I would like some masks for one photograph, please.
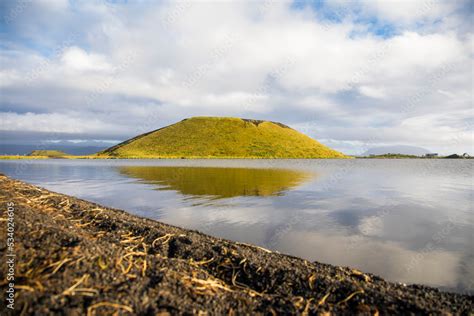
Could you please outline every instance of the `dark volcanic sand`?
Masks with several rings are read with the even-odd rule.
[[[337,314],[471,314],[474,308],[472,296],[440,292],[436,289],[417,285],[408,286],[387,282],[378,277],[351,269],[311,262],[259,248],[212,237],[196,232],[167,225],[64,195],[55,193],[0,175],[0,199],[2,207],[2,218],[0,224],[2,264],[0,271],[2,302],[0,314],[68,315],[139,314],[143,315],[192,314]],[[4,303],[7,267],[5,260],[8,249],[5,244],[7,202],[14,202],[15,216],[16,289],[15,312],[7,310]]]

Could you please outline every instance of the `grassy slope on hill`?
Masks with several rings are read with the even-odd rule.
[[[68,154],[58,150],[34,150],[27,156],[35,156],[54,157],[63,157],[68,155]]]
[[[99,153],[99,155],[107,155],[121,157],[163,157],[176,158],[183,157],[190,158],[194,157],[217,158],[342,158],[346,156],[321,144],[313,139],[282,124],[265,121],[244,120],[239,118],[225,118],[197,117],[182,121],[167,127],[139,136]]]

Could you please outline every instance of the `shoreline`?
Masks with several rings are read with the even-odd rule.
[[[233,157],[231,156],[227,157],[213,156],[209,157],[197,156],[183,157],[149,156],[137,157],[133,156],[123,157],[101,156],[87,155],[80,155],[76,156],[72,155],[68,155],[60,157],[38,156],[16,155],[0,155],[0,160],[77,160],[170,160],[168,159],[177,160],[350,160],[354,159],[361,160],[434,160],[467,160],[474,159],[474,157],[463,157],[451,158],[447,156],[442,156],[433,158],[421,157],[381,157],[359,156],[349,156],[341,158],[299,158],[265,157]]]
[[[404,285],[385,281],[379,277],[353,269],[308,261],[250,245],[230,241],[169,225],[37,187],[0,174],[0,196],[2,211],[0,234],[7,237],[7,224],[13,213],[14,219],[14,246],[11,250],[3,241],[0,246],[3,259],[12,250],[15,256],[15,311],[5,310],[9,315],[19,313],[43,315],[53,313],[98,315],[115,311],[122,315],[143,314],[198,314],[203,311],[212,314],[362,314],[366,315],[411,313],[434,314],[470,314],[474,309],[473,296],[446,292],[420,285]],[[3,301],[8,287],[6,262],[2,262],[0,283]]]
[[[71,155],[59,157],[39,156],[6,155],[0,155],[0,160],[69,160],[79,159],[86,160],[171,160],[240,160],[332,160],[330,159],[338,160],[355,159],[355,157],[333,158],[298,158],[266,157],[231,157],[233,156],[225,157],[215,156],[205,157],[201,156],[179,157],[169,156],[171,157],[163,156],[148,156],[138,157],[131,156],[123,157],[101,156],[71,156]]]

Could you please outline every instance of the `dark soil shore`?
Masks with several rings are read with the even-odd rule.
[[[2,206],[0,251],[2,258],[0,269],[0,283],[2,295],[1,314],[30,315],[111,315],[115,313],[121,315],[137,314],[144,315],[193,314],[231,315],[250,314],[368,314],[471,314],[474,309],[473,297],[441,292],[436,289],[420,286],[407,286],[387,282],[378,277],[351,269],[310,262],[252,246],[215,238],[196,232],[167,225],[64,195],[55,193],[0,175],[0,201]],[[7,310],[5,298],[8,286],[6,258],[10,251],[5,242],[7,233],[7,206],[13,204],[15,225],[15,311]]]

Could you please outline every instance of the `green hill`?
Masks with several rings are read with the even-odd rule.
[[[194,117],[160,129],[138,136],[98,153],[99,156],[104,156],[128,158],[271,158],[346,158],[346,156],[321,144],[315,140],[283,124],[267,121],[249,120],[237,118],[203,117]]]
[[[41,156],[53,158],[57,158],[67,156],[68,154],[58,150],[34,150],[27,156]]]

